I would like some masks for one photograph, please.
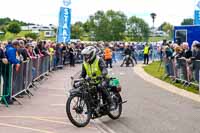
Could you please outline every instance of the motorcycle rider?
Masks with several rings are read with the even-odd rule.
[[[103,81],[101,88],[98,88],[103,94],[107,99],[109,104],[110,104],[110,108],[111,110],[115,108],[114,103],[113,105],[113,100],[110,95],[107,89],[109,77],[108,79],[108,73],[104,60],[98,56],[97,57],[97,52],[96,48],[92,46],[88,46],[81,52],[83,56],[84,60],[82,67],[81,77],[84,78],[88,77],[92,79],[96,79],[101,76],[105,78],[108,81]],[[98,84],[98,79],[97,82]]]
[[[133,67],[134,65],[132,55],[132,51],[129,46],[129,44],[125,44],[125,48],[124,52],[125,58],[124,56],[123,63],[120,65],[122,68],[127,59],[126,57],[127,55],[129,57],[128,60],[130,60]]]

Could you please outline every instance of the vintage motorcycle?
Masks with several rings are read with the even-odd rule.
[[[110,78],[109,81],[106,81],[108,85],[107,88],[110,95],[112,99],[114,108],[112,109],[109,107],[111,106],[108,101],[100,89],[103,86],[105,86],[105,78],[101,77],[99,77],[95,79],[88,78],[84,79],[80,79],[74,80],[73,76],[72,78],[72,84],[73,88],[70,90],[70,94],[67,101],[66,105],[66,109],[67,115],[69,119],[75,126],[80,127],[85,127],[90,121],[92,119],[98,118],[107,115],[112,119],[118,119],[120,116],[122,112],[122,104],[126,102],[127,101],[123,102],[120,94],[121,90],[121,87],[119,83],[119,80],[115,78]],[[97,84],[96,80],[100,81]]]
[[[124,63],[125,65],[126,63],[126,67],[130,67],[129,66],[131,63],[133,67],[134,65],[133,60],[132,60],[130,55],[126,55],[123,60],[123,64],[120,65],[122,68]]]

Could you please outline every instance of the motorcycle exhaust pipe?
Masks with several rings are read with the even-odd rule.
[[[124,102],[120,102],[119,104],[123,104],[128,102],[126,101],[122,101]]]

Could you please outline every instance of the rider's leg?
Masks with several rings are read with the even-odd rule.
[[[134,59],[134,60],[137,65],[137,61],[134,54],[132,58]]]
[[[123,62],[120,66],[122,67],[124,65],[126,58],[124,56],[123,61]]]
[[[132,66],[134,66],[133,58],[130,56],[130,58]]]

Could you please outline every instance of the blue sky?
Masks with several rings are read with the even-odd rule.
[[[149,14],[153,12],[157,13],[157,17],[154,25],[158,26],[165,21],[172,23],[174,25],[179,25],[181,21],[185,18],[192,17],[193,19],[193,14],[196,0],[71,0],[72,2],[71,6],[72,10],[72,23],[79,21],[86,21],[89,16],[93,14],[98,10],[102,10],[106,11],[110,9],[123,12],[129,17],[133,15],[143,18],[147,22],[152,26],[152,20]],[[1,5],[0,10],[0,17],[8,17],[17,19],[22,20],[27,22],[31,22],[39,24],[47,25],[51,23],[57,25],[58,19],[59,8],[62,4],[62,0],[0,0]]]

